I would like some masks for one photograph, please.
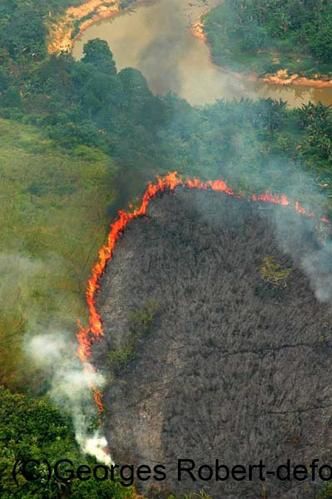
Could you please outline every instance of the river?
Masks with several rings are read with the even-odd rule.
[[[118,69],[133,67],[142,71],[154,93],[162,95],[168,92],[173,92],[189,101],[192,105],[202,105],[213,102],[218,99],[265,98],[284,99],[292,108],[311,101],[332,104],[332,88],[319,89],[303,87],[273,85],[260,82],[245,75],[239,75],[218,66],[212,62],[209,48],[203,39],[193,36],[191,26],[199,20],[202,15],[221,1],[219,0],[149,0],[135,6],[112,19],[101,21],[89,27],[74,44],[73,55],[76,59],[81,58],[84,44],[91,39],[100,38],[108,42],[114,55]]]

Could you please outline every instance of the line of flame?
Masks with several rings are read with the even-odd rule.
[[[182,179],[176,172],[172,172],[162,177],[157,177],[156,181],[148,184],[141,201],[139,207],[130,211],[119,211],[117,219],[111,225],[106,243],[100,248],[97,261],[92,269],[91,275],[87,283],[86,298],[89,316],[89,324],[86,328],[81,326],[77,334],[78,344],[78,356],[83,364],[89,364],[89,359],[91,355],[91,349],[94,342],[103,335],[102,319],[97,310],[95,300],[96,294],[100,286],[100,280],[108,263],[112,258],[116,244],[126,228],[131,221],[142,216],[146,215],[150,201],[160,193],[173,191],[179,186],[187,187],[191,189],[210,190],[221,192],[241,199],[242,196],[235,193],[223,180],[203,181],[197,178],[190,178]],[[269,193],[262,193],[264,194],[252,195],[250,201],[277,204],[283,206],[292,206],[299,214],[314,218],[314,213],[308,211],[298,202],[291,202],[285,194],[280,195]],[[98,390],[93,389],[95,401],[100,412],[103,412],[102,395]],[[321,221],[328,222],[327,218],[322,218]]]

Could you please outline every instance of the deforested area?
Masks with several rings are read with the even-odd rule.
[[[332,0],[0,0],[0,488],[1,499],[332,499],[331,413],[332,189]],[[288,479],[288,462],[298,467],[296,481]],[[176,474],[180,459],[191,473]],[[269,474],[282,464],[281,478]],[[260,478],[264,466],[266,482]]]
[[[162,481],[137,481],[136,486],[148,497],[167,497],[171,491],[176,497],[204,489],[210,497],[228,499],[268,497],[274,499],[312,499],[321,482],[279,480],[270,476],[266,481],[202,480],[193,481],[187,473],[178,481],[177,470],[178,459],[192,459],[198,467],[204,464],[215,465],[216,459],[229,466],[264,463],[269,471],[285,463],[307,464],[318,458],[322,464],[331,461],[332,370],[331,363],[329,272],[323,249],[329,228],[288,208],[234,198],[221,193],[178,188],[174,193],[164,194],[151,201],[147,215],[130,222],[100,283],[96,304],[103,322],[104,338],[95,344],[93,354],[95,366],[109,381],[104,393],[105,430],[112,456],[117,463],[154,466],[159,463],[166,465],[167,477]]]

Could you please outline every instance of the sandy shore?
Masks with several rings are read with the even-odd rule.
[[[59,22],[51,26],[49,36],[48,53],[53,54],[57,54],[65,52],[71,52],[76,39],[93,24],[104,19],[110,18],[120,13],[120,0],[88,0],[80,6],[68,8],[65,14]],[[79,32],[77,36],[73,36],[76,23],[79,23]],[[84,20],[87,16],[89,19]]]
[[[276,85],[291,85],[295,86],[316,88],[320,89],[327,88],[332,88],[332,79],[316,78],[309,78],[295,74],[289,75],[287,70],[280,70],[275,74],[267,75],[263,77],[258,78],[265,83]]]

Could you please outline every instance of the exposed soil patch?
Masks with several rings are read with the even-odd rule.
[[[311,221],[283,207],[262,205],[232,198],[220,193],[178,189],[172,194],[165,194],[151,202],[148,216],[133,221],[128,227],[102,279],[96,303],[103,319],[105,337],[94,346],[95,364],[107,375],[112,372],[112,379],[105,393],[107,435],[113,456],[117,462],[154,465],[158,463],[166,464],[168,480],[155,485],[179,494],[204,488],[214,499],[260,498],[264,490],[260,482],[177,481],[176,468],[178,458],[191,458],[198,464],[213,464],[217,458],[228,465],[258,463],[261,458],[270,470],[289,459],[299,464],[310,464],[315,457],[331,463],[332,411],[331,306],[318,302],[299,264],[302,253],[318,245]],[[265,484],[269,499],[313,499],[316,488],[308,482],[292,482],[269,479]],[[278,215],[287,217],[286,227],[297,253],[296,260],[284,254],[276,238],[272,220]],[[152,497],[150,481],[142,487],[147,497]]]

